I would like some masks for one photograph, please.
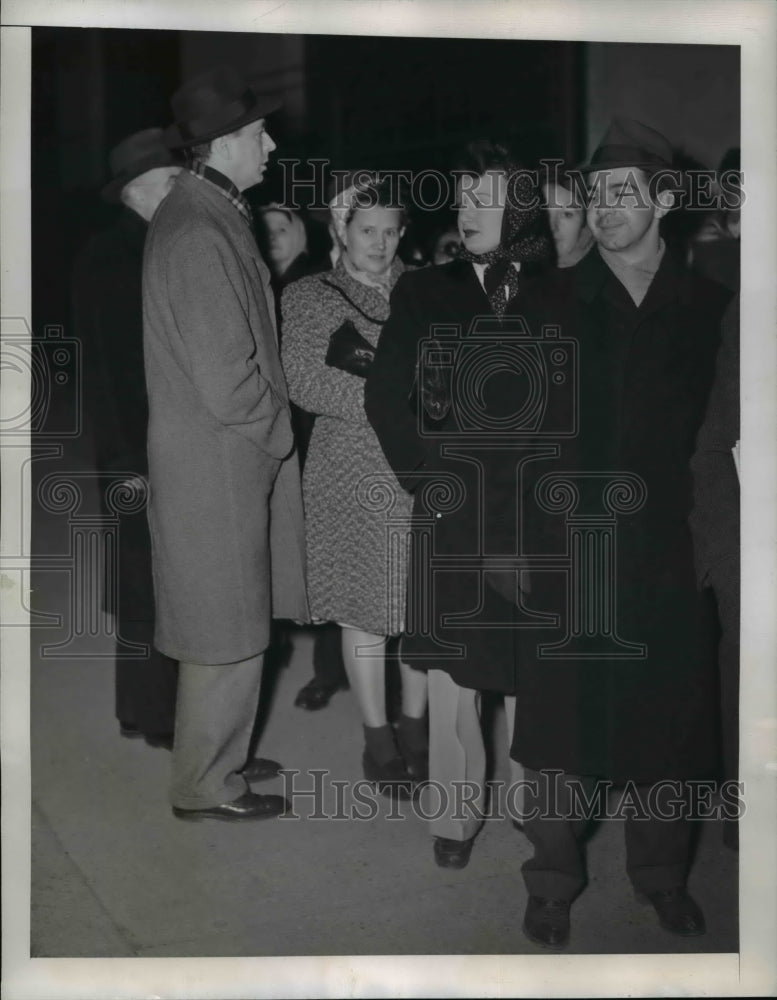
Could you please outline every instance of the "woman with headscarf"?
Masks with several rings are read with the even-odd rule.
[[[414,779],[425,779],[427,763],[426,678],[400,662],[403,704],[396,735],[386,719],[385,654],[387,637],[400,634],[404,626],[408,524],[412,502],[396,481],[364,412],[364,384],[380,331],[389,316],[389,295],[404,267],[396,255],[405,224],[405,209],[397,203],[391,184],[363,171],[356,182],[337,194],[331,204],[333,226],[342,252],[332,271],[302,279],[287,288],[282,298],[283,360],[292,400],[317,416],[303,477],[307,540],[309,601],[314,620],[341,624],[343,657],[350,685],[357,698],[364,723],[365,746],[362,761],[365,776],[383,793],[407,798]]]
[[[537,274],[553,256],[542,200],[529,176],[503,146],[481,141],[468,147],[457,169],[458,228],[464,246],[455,262],[405,275],[397,285],[365,391],[365,411],[401,484],[415,495],[408,601],[408,627],[402,641],[402,659],[429,673],[429,776],[438,795],[428,794],[436,864],[459,869],[467,865],[484,806],[485,753],[480,724],[480,691],[506,694],[508,729],[512,727],[516,681],[515,653],[516,571],[514,565],[500,571],[497,557],[517,557],[516,509],[492,509],[485,469],[514,480],[520,447],[510,451],[501,432],[514,415],[492,410],[494,399],[517,399],[526,392],[525,367],[510,365],[516,314],[521,313]],[[518,378],[512,396],[499,381]]]

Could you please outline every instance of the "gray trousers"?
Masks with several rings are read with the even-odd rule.
[[[430,786],[422,791],[421,805],[424,815],[429,817],[430,832],[434,836],[463,841],[475,836],[482,823],[481,817],[485,806],[485,780],[486,758],[480,719],[481,692],[458,686],[444,670],[428,670],[429,714],[429,772]],[[515,708],[515,697],[505,697],[508,748],[512,742]],[[520,764],[511,761],[511,781],[516,782],[522,780],[523,770]]]
[[[180,662],[179,669],[170,801],[173,806],[186,809],[205,808],[234,801],[248,790],[248,783],[238,772],[245,767],[258,703],[264,660],[264,653],[242,661],[220,665],[205,665]]]

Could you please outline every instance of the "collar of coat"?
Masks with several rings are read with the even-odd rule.
[[[219,171],[199,161],[194,161],[188,169],[193,176],[210,184],[218,190],[243,216],[251,225],[253,220],[251,208],[234,183],[227,177]]]
[[[360,282],[347,271],[340,258],[334,268],[319,275],[319,279],[339,287],[354,304],[370,314],[370,318],[375,322],[383,323],[387,320],[389,313],[389,303],[377,288]],[[405,268],[401,260],[397,256],[391,266],[390,288],[393,289],[400,275],[404,272]]]
[[[688,272],[678,252],[667,246],[659,267],[640,306],[634,304],[626,289],[602,258],[597,249],[593,248],[581,261],[566,273],[574,274],[577,294],[584,301],[591,304],[599,295],[625,295],[635,311],[644,314],[655,311],[673,300],[692,301],[692,289],[687,279]]]

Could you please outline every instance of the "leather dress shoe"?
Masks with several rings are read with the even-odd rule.
[[[429,757],[428,746],[423,750],[412,749],[403,736],[402,729],[398,728],[396,732],[397,743],[407,771],[410,777],[417,783],[426,782],[429,776]]]
[[[529,940],[546,948],[562,948],[568,943],[570,934],[570,904],[569,900],[551,899],[530,895],[527,904],[523,926],[524,933]]]
[[[256,757],[249,761],[240,773],[248,782],[258,782],[270,779],[278,775],[282,768],[280,763],[271,759],[267,759],[259,757]]]
[[[330,684],[322,682],[314,676],[309,682],[300,689],[294,701],[295,706],[311,711],[320,710],[327,706],[332,697],[337,691],[348,687],[348,683],[334,683]]]
[[[705,933],[706,929],[704,916],[700,908],[687,891],[684,886],[678,886],[668,890],[663,890],[645,894],[638,894],[638,898],[642,901],[647,901],[652,904],[658,916],[660,925],[669,932],[682,936],[697,936]]]
[[[421,783],[428,781],[429,773],[429,763],[428,750],[425,752],[414,752],[402,748],[402,756],[407,772],[414,782]]]
[[[216,806],[198,809],[184,809],[176,807],[172,809],[174,816],[180,819],[195,821],[206,819],[216,819],[224,821],[235,821],[267,819],[279,816],[289,809],[290,804],[284,797],[277,795],[261,795],[250,792],[246,792],[236,800]]]
[[[462,841],[441,837],[434,837],[434,857],[437,865],[444,868],[463,869],[469,862],[474,841],[474,837]]]
[[[161,748],[172,751],[174,739],[173,734],[160,733],[162,734],[149,734],[145,735],[145,740],[148,745],[155,748]]]
[[[163,748],[168,750],[172,750],[173,744],[173,733],[146,733],[136,726],[129,723],[120,723],[119,731],[121,736],[128,739],[144,739],[149,746],[156,748]]]
[[[401,757],[397,756],[384,763],[379,764],[366,749],[362,756],[363,771],[366,780],[374,783],[378,792],[383,795],[406,799],[411,797],[413,790],[413,782]]]

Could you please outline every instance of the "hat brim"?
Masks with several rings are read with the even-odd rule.
[[[170,166],[181,166],[169,151],[159,150],[138,161],[129,169],[122,171],[113,178],[101,189],[100,196],[105,201],[115,203],[119,201],[121,191],[126,185],[139,176],[153,169]]]
[[[162,140],[169,149],[181,149],[209,142],[221,136],[229,134],[277,110],[282,106],[282,102],[279,98],[263,96],[251,88],[252,92],[256,98],[256,103],[252,109],[244,114],[223,124],[216,129],[207,131],[200,135],[183,135],[178,122],[164,129]]]
[[[672,171],[678,169],[671,164],[672,163],[651,161],[628,162],[613,159],[595,163],[587,163],[579,165],[575,168],[579,173],[586,174],[602,171],[627,167],[653,171],[660,170]]]

